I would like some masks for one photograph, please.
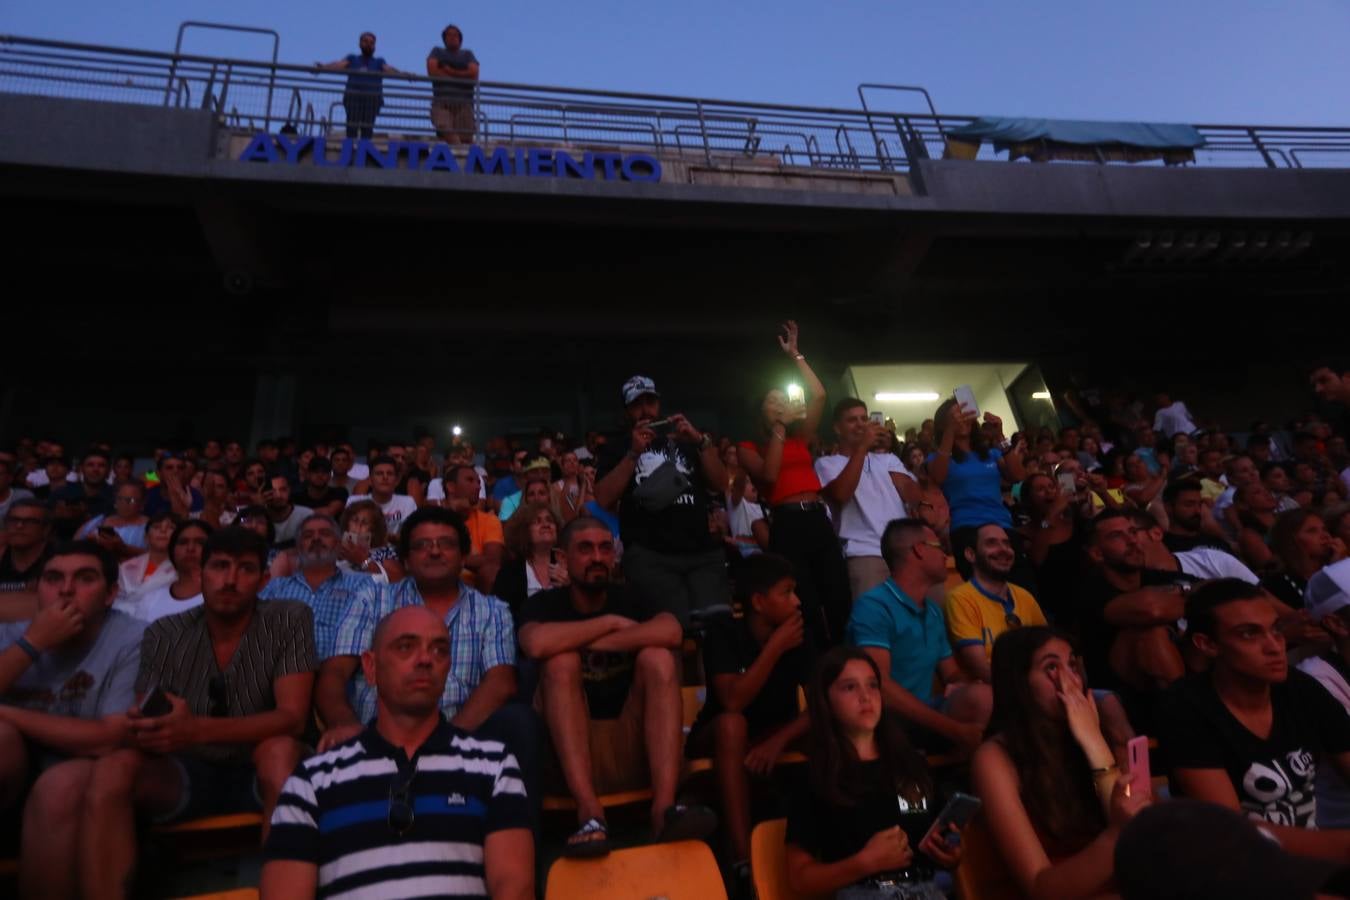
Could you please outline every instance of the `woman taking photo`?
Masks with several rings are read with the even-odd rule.
[[[340,565],[344,569],[363,572],[370,575],[379,583],[393,583],[402,580],[404,573],[395,546],[388,542],[387,522],[378,505],[373,500],[362,500],[347,506],[341,515],[340,524],[343,531],[342,541],[339,547]]]
[[[951,530],[997,523],[1007,530],[1013,529],[1011,516],[1002,499],[1002,482],[1021,482],[1025,477],[1022,461],[1025,442],[1010,446],[1006,456],[1002,450],[991,448],[974,412],[968,412],[954,399],[949,399],[939,406],[935,415],[937,449],[927,458],[929,478],[942,489],[951,510]],[[998,416],[985,412],[985,423],[990,426],[990,433],[1001,436],[1002,423]]]
[[[740,442],[738,458],[771,508],[770,551],[788,558],[797,574],[797,590],[807,622],[822,647],[842,639],[851,603],[851,592],[844,558],[820,492],[822,487],[815,472],[809,443],[816,435],[826,400],[825,389],[799,350],[797,323],[788,321],[778,339],[781,350],[793,359],[805,386],[802,400],[793,401],[783,390],[770,390],[761,403],[762,443]]]
[[[1069,643],[1047,627],[1028,627],[1007,631],[994,643],[991,677],[995,701],[987,739],[972,757],[972,785],[983,802],[982,815],[993,844],[1026,897],[1085,898],[1108,893],[1112,886],[1114,849],[1119,830],[1147,803],[1148,791],[1131,792],[1120,767],[1125,761],[1124,735],[1115,735],[1116,746],[1104,736],[1097,702],[1084,686],[1077,657]]]
[[[508,604],[514,614],[526,599],[541,590],[570,584],[566,564],[552,559],[562,525],[548,504],[535,502],[521,507],[504,525],[504,540],[509,558],[500,569],[490,592]]]
[[[959,830],[953,825],[947,836],[928,832],[942,807],[924,758],[913,750],[897,720],[884,713],[879,670],[871,657],[858,648],[839,646],[823,655],[807,695],[810,719],[808,787],[794,799],[788,818],[786,838],[787,879],[794,892],[831,895],[842,900],[939,900],[946,896],[936,881],[939,869],[953,869],[960,860]]]

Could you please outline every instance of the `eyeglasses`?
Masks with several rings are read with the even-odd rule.
[[[229,717],[229,708],[227,692],[227,683],[224,674],[217,674],[210,677],[208,684],[209,717]]]
[[[391,786],[387,819],[388,825],[395,835],[400,837],[409,831],[414,823],[415,813],[411,792],[416,769],[412,768],[405,774],[400,772]]]
[[[427,552],[434,546],[443,552],[459,549],[460,543],[458,538],[446,537],[427,538],[411,541],[409,545],[411,552]]]

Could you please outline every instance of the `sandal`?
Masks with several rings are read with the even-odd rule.
[[[658,839],[659,842],[673,842],[687,840],[701,840],[707,838],[716,830],[718,822],[716,814],[706,806],[677,804],[666,809],[664,819],[665,823]]]
[[[562,854],[568,858],[581,859],[595,858],[609,854],[611,848],[606,823],[598,818],[590,818],[575,832],[568,838]]]

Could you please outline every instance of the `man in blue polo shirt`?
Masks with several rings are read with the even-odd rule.
[[[929,602],[928,594],[945,583],[947,572],[945,552],[935,532],[920,519],[895,519],[886,526],[881,539],[881,553],[891,575],[885,582],[856,599],[847,627],[847,640],[872,656],[884,674],[882,692],[885,704],[904,719],[917,745],[930,752],[953,748],[969,752],[979,744],[992,707],[992,695],[987,684],[968,683],[952,655],[940,602]]]
[[[374,122],[380,111],[383,101],[382,91],[384,74],[405,74],[387,64],[383,58],[375,56],[376,36],[371,32],[363,32],[359,39],[360,54],[349,54],[344,59],[326,64],[316,64],[318,68],[328,71],[348,71],[346,87],[343,94],[343,103],[346,119],[346,134],[348,138],[372,138]]]
[[[337,627],[348,610],[362,603],[373,607],[377,601],[377,590],[374,580],[367,574],[340,570],[337,565],[340,530],[338,524],[329,516],[314,513],[301,521],[296,541],[301,572],[269,581],[258,597],[263,600],[298,600],[310,607],[314,615],[314,634],[317,657],[321,662],[336,655]]]
[[[531,900],[534,896],[534,848],[526,790],[510,743],[473,737],[440,716],[442,688],[450,674],[453,652],[447,626],[428,606],[399,608],[381,620],[361,661],[366,680],[377,688],[379,709],[374,722],[351,741],[302,763],[286,782],[272,819],[260,885],[263,898],[390,897],[485,897]]]

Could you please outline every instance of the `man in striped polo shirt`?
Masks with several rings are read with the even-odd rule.
[[[381,620],[361,661],[365,678],[377,691],[376,720],[355,738],[302,763],[286,783],[272,819],[261,882],[261,898],[394,898],[463,897],[526,900],[534,897],[534,850],[526,792],[512,748],[499,741],[476,738],[445,720],[440,712],[442,690],[451,666],[451,639],[442,618],[423,605],[401,607]]]

